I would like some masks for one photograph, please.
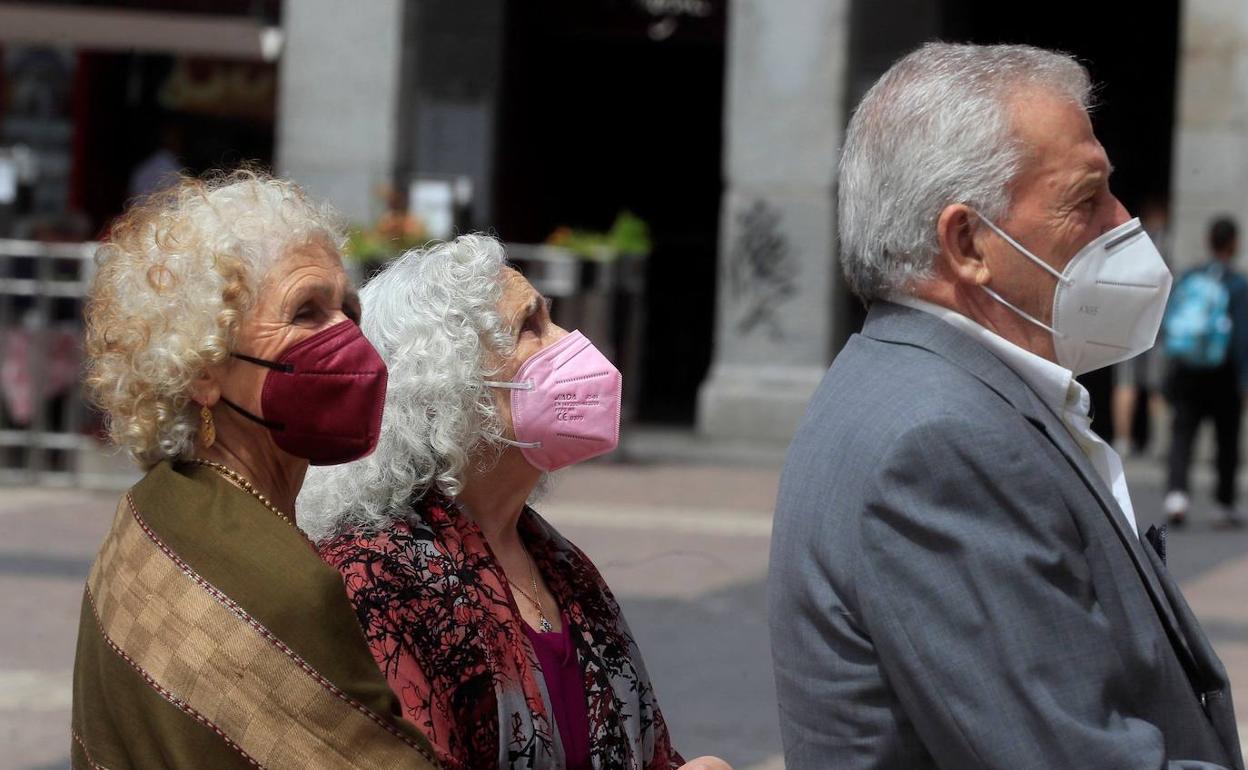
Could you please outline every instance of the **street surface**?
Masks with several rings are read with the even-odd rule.
[[[669,462],[660,465],[593,463],[560,473],[539,510],[593,558],[617,594],[643,651],[677,747],[688,757],[709,753],[723,756],[739,770],[770,770],[783,767],[767,639],[764,585],[772,502],[779,473],[774,464],[702,466]],[[70,677],[82,584],[116,505],[116,493],[44,490],[0,487],[0,753],[0,768],[68,769]],[[1242,721],[1248,709],[1248,531],[1216,530],[1204,491],[1211,485],[1207,474],[1197,472],[1196,507],[1188,529],[1170,534],[1170,563],[1230,671]],[[1160,519],[1160,476],[1158,460],[1127,462],[1133,499],[1143,529]]]

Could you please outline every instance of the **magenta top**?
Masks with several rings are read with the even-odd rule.
[[[591,770],[588,712],[583,675],[572,638],[571,626],[565,617],[562,622],[562,632],[540,633],[521,620],[521,624],[538,658],[566,759],[566,770]]]

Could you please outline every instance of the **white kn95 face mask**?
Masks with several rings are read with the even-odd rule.
[[[1087,244],[1070,260],[1063,271],[1059,272],[1032,253],[986,217],[979,218],[1015,249],[1058,280],[1053,300],[1052,327],[1013,305],[987,286],[981,287],[992,297],[1028,321],[1052,333],[1058,364],[1078,375],[1124,361],[1150,349],[1155,344],[1172,281],[1172,275],[1138,217],[1111,229]]]

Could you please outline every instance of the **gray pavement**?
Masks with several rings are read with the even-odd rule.
[[[739,466],[743,454],[719,455],[713,467],[680,463],[679,439],[671,439],[661,464],[591,464],[560,473],[547,498],[536,506],[596,561],[619,597],[643,650],[678,749],[689,756],[711,752],[725,757],[739,769],[781,768],[778,728],[767,641],[764,590],[771,507],[778,475],[773,454]],[[117,494],[0,487],[0,752],[0,768],[68,768],[67,731],[72,660],[82,582],[114,509]],[[1170,536],[1170,563],[1231,671],[1240,704],[1248,704],[1248,623],[1248,532],[1218,530],[1202,493],[1211,483],[1203,471],[1196,476],[1196,506],[1190,527]],[[1160,477],[1155,460],[1128,462],[1133,498],[1143,527],[1160,518]]]

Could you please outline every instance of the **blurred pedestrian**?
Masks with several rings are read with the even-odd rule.
[[[775,514],[769,585],[771,635],[787,769],[889,770],[1039,768],[1243,770],[1226,672],[1164,566],[1164,542],[1154,531],[1140,539],[1120,459],[1090,428],[1087,393],[1073,378],[1147,350],[1155,340],[1171,280],[1157,248],[1109,190],[1110,163],[1089,122],[1089,74],[1073,57],[1026,46],[982,46],[929,43],[897,62],[865,95],[847,127],[838,188],[842,263],[850,287],[871,306],[863,329],[840,352],[817,391],[788,453]]]
[[[313,469],[299,498],[299,521],[328,562],[339,568],[377,663],[403,701],[403,715],[426,732],[445,768],[554,768],[721,769],[727,766],[712,757],[685,763],[674,749],[639,649],[611,591],[592,561],[527,504],[547,473],[615,449],[619,434],[621,375],[580,332],[568,333],[551,321],[547,303],[519,273],[507,267],[500,243],[486,236],[466,235],[425,250],[413,250],[392,263],[363,288],[364,331],[390,366],[391,376],[378,452],[363,460],[335,468]]]
[[[128,185],[128,198],[134,198],[151,194],[178,182],[184,166],[182,158],[185,147],[183,128],[170,120],[165,120],[158,129],[156,147],[132,169]]]
[[[416,729],[396,718],[400,705],[371,659],[337,573],[320,561],[293,521],[293,505],[309,463],[340,463],[369,453],[377,440],[386,380],[386,367],[358,329],[359,303],[344,273],[338,249],[343,237],[332,215],[289,183],[241,172],[205,181],[187,179],[132,208],[116,222],[99,253],[86,316],[87,384],[107,418],[111,436],[147,473],[124,497],[86,583],[73,678],[72,760],[73,768],[432,768],[432,751]]]
[[[1112,401],[1112,414],[1114,449],[1121,456],[1148,452],[1155,433],[1154,417],[1163,413],[1164,401],[1161,393],[1164,376],[1164,355],[1159,345],[1133,358],[1113,366],[1114,382]],[[1168,264],[1169,248],[1168,205],[1163,199],[1149,198],[1143,203],[1140,214],[1141,223]]]
[[[1243,401],[1248,391],[1248,280],[1231,266],[1239,248],[1238,227],[1234,220],[1226,216],[1215,219],[1209,226],[1208,242],[1212,258],[1208,263],[1185,273],[1176,285],[1167,310],[1163,327],[1166,351],[1172,363],[1167,393],[1173,412],[1166,495],[1162,504],[1172,526],[1184,525],[1190,509],[1189,476],[1194,442],[1200,425],[1208,418],[1213,423],[1216,442],[1217,485],[1215,495],[1222,523],[1237,528],[1245,521],[1237,506],[1237,479]]]

